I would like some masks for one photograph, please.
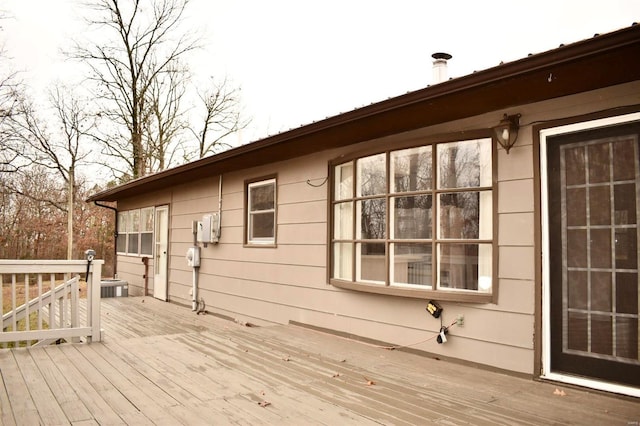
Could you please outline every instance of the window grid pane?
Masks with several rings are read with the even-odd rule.
[[[140,234],[140,255],[153,255],[153,249],[154,241],[152,232],[145,232]]]
[[[436,149],[438,166],[438,189],[444,189],[488,187],[492,186],[492,170],[491,139],[482,139],[480,140],[454,142],[438,144]]]
[[[336,200],[343,200],[348,199],[353,197],[353,163],[349,162],[335,167],[334,177],[334,181],[335,189],[334,196]]]
[[[153,232],[154,226],[154,208],[154,207],[141,209],[140,214],[141,225],[140,232]]]
[[[391,243],[391,254],[393,261],[391,265],[392,269],[391,277],[394,284],[402,285],[421,286],[427,288],[432,288],[432,273],[433,269],[432,260],[432,244]]]
[[[367,157],[357,160],[358,181],[357,184],[357,196],[360,197],[385,194],[387,186],[386,177],[386,154],[379,154],[373,156]]]
[[[131,210],[130,212],[129,210],[128,232],[139,232],[140,228],[140,210]]]
[[[493,214],[492,139],[484,139],[443,143],[395,151],[363,157],[334,167],[332,223],[332,278],[419,289],[464,291],[487,294],[492,293],[493,259]],[[353,165],[356,170],[356,194],[350,193]],[[351,259],[355,259],[355,275],[352,275]],[[438,180],[438,187],[433,187],[434,177]]]
[[[423,191],[432,189],[432,146],[425,146],[398,151],[391,152],[391,175],[393,179],[391,183],[391,192],[406,192]]]

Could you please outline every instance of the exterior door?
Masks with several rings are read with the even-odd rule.
[[[168,224],[169,220],[168,210],[168,206],[162,206],[155,209],[155,242],[154,281],[153,296],[158,299],[165,301],[167,300],[167,282],[168,260]]]
[[[639,276],[638,272],[639,258],[638,248],[639,234],[638,219],[640,215],[640,148],[638,142],[640,126],[635,122],[546,137],[547,168],[548,250],[549,331],[550,367],[552,373],[636,388],[640,388]]]

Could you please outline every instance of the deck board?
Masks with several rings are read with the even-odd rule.
[[[393,351],[293,325],[248,327],[210,315],[197,315],[188,308],[151,299],[152,297],[103,299],[101,308],[104,336],[102,343],[53,345],[42,348],[0,349],[0,402],[2,424],[69,424],[80,425],[113,424],[199,425],[214,424],[249,425],[261,424],[300,425],[448,424],[463,425],[624,424],[640,421],[640,400],[540,382],[399,351]],[[554,395],[555,388],[564,389],[565,396]]]
[[[46,425],[56,425],[63,424],[67,418],[56,398],[48,386],[39,386],[39,384],[45,380],[35,361],[28,350],[14,351],[15,362],[19,369],[25,384],[29,390],[30,396],[39,414],[42,419],[42,423]]]

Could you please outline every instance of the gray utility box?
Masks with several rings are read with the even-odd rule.
[[[128,297],[128,282],[122,280],[114,279],[106,279],[101,281],[101,298],[118,297]]]

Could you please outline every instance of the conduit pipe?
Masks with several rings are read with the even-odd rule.
[[[222,205],[222,174],[220,174],[219,177],[219,183],[218,204],[218,228],[217,230],[218,234],[218,238],[220,237],[221,229],[222,209],[221,211]]]
[[[192,311],[198,311],[198,290],[199,268],[199,253],[197,253],[200,249],[198,245],[197,236],[198,227],[198,223],[194,221],[193,232],[193,251],[192,284]]]
[[[192,311],[199,313],[204,310],[204,301],[202,301],[202,307],[199,307],[200,303],[198,300],[199,285],[200,249],[197,238],[198,227],[198,223],[194,221],[193,232],[193,249],[194,265],[192,269]],[[218,238],[220,237],[222,204],[222,174],[219,175],[218,196],[218,220],[216,232]]]

